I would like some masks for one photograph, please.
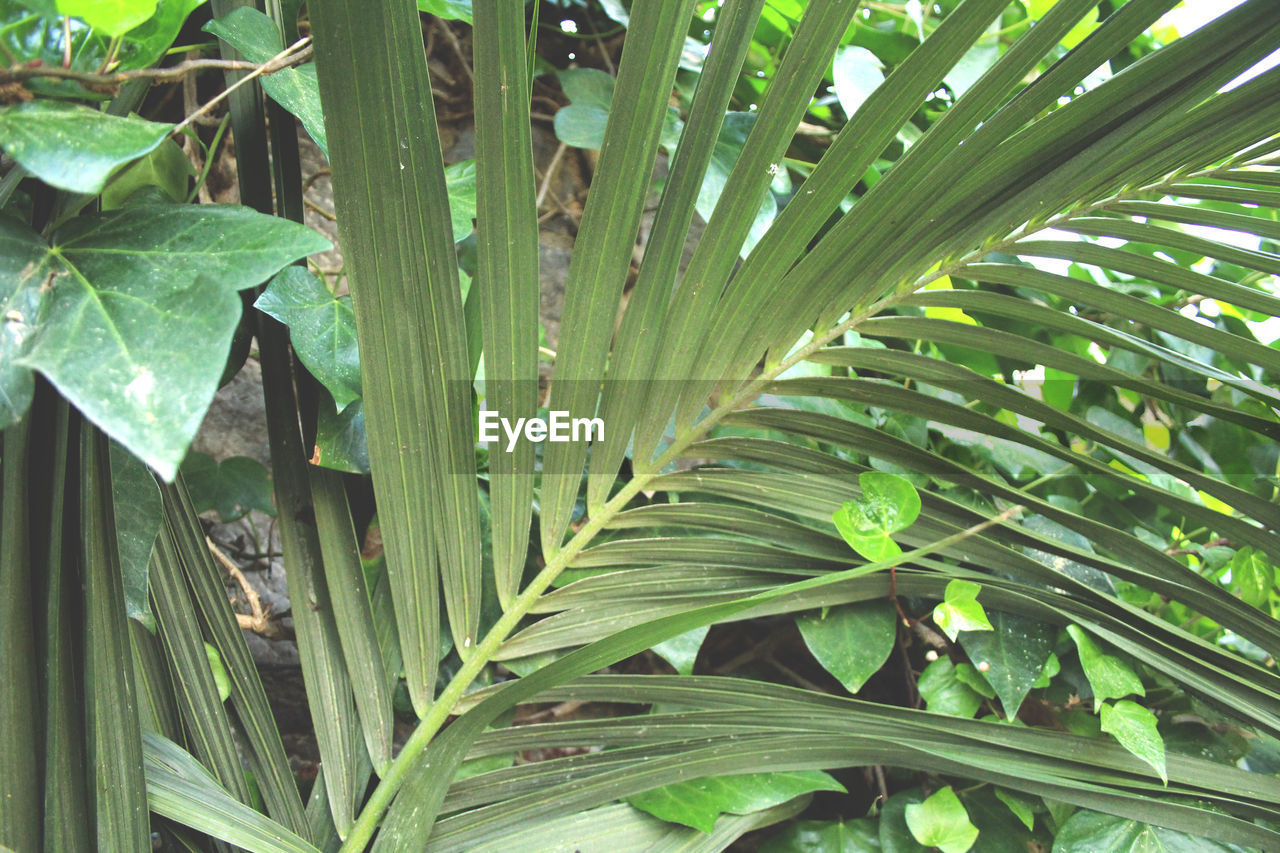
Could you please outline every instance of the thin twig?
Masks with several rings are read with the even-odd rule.
[[[261,66],[257,64],[238,60],[208,59],[191,59],[176,65],[160,68],[133,69],[115,72],[87,72],[65,67],[42,65],[35,66],[21,65],[0,70],[0,82],[19,81],[36,78],[54,78],[72,80],[92,87],[115,86],[137,79],[149,79],[158,83],[174,82],[194,72],[213,69],[228,71],[257,71]],[[288,65],[304,61],[308,57],[296,57]]]
[[[238,88],[261,76],[281,70],[309,58],[311,54],[311,37],[304,37],[282,51],[266,63],[262,64],[239,80],[230,85],[222,92],[184,120],[171,131],[171,136],[182,132],[203,114],[208,112]]]
[[[561,142],[548,165],[537,194],[535,205],[535,209],[541,208],[550,187],[550,183],[558,169],[559,164],[567,147],[566,143]]]
[[[465,54],[456,35],[446,22],[437,19],[437,25],[444,34],[452,49],[456,55],[464,71],[474,86],[474,75],[469,63],[469,59]]]
[[[251,615],[237,614],[237,621],[240,627],[252,630],[256,633],[263,634],[269,630],[270,620],[270,610],[262,604],[257,593],[237,565],[226,555],[217,546],[210,538],[206,537],[206,543],[211,553],[237,583],[243,592],[251,611]]]

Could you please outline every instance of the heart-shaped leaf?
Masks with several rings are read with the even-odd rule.
[[[1077,647],[1081,665],[1094,693],[1094,708],[1096,712],[1104,699],[1120,698],[1133,694],[1145,697],[1145,691],[1140,680],[1129,665],[1118,657],[1104,653],[1099,645],[1078,626],[1070,624],[1067,629]]]
[[[944,601],[935,607],[933,614],[935,624],[954,642],[957,638],[960,631],[989,631],[993,629],[982,605],[976,599],[981,588],[980,584],[960,579],[953,579],[948,583],[944,595]]]
[[[943,853],[964,853],[971,848],[980,832],[971,822],[967,812],[952,788],[948,786],[936,792],[921,803],[907,805],[905,811],[906,823],[915,839],[922,845],[938,848]]]
[[[901,548],[890,538],[890,534],[909,526],[919,515],[921,504],[916,488],[906,479],[891,473],[873,471],[860,474],[859,483],[862,493],[861,500],[846,502],[832,517],[837,529],[852,548],[869,561],[887,560],[901,553]]]

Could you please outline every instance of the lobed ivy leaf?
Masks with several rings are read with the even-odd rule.
[[[944,595],[944,601],[938,604],[933,611],[934,622],[951,641],[956,641],[960,631],[993,631],[992,626],[983,607],[976,599],[982,585],[961,579],[953,579],[947,585]]]
[[[1053,653],[1053,632],[1042,622],[1002,611],[988,611],[987,615],[992,630],[962,631],[960,635],[961,644],[971,660],[980,668],[985,663],[988,668],[982,672],[996,693],[1008,719],[1014,718],[1026,696],[1046,669],[1048,659]]]
[[[858,693],[869,678],[881,668],[891,653],[896,639],[896,610],[889,601],[872,601],[834,607],[826,611],[797,616],[796,623],[807,647],[821,665],[837,679],[852,694]]]
[[[168,480],[172,478],[212,399],[242,309],[236,290],[259,283],[294,259],[330,247],[327,240],[302,225],[235,206],[154,205],[78,217],[60,230],[31,268],[46,271],[48,288],[33,335],[17,364],[40,371],[91,420]]]
[[[38,178],[53,187],[74,192],[94,194],[101,192],[107,180],[115,170],[155,149],[173,129],[172,125],[153,122],[134,117],[113,116],[85,106],[49,100],[34,100],[0,109],[0,148]]]
[[[573,68],[556,72],[561,86],[570,103],[556,112],[553,124],[557,139],[573,147],[598,150],[602,146],[616,80],[604,71],[587,68]],[[671,107],[664,118],[661,145],[672,151],[678,142],[681,129],[678,110]]]
[[[934,793],[921,803],[908,804],[905,809],[905,820],[913,836],[920,844],[938,849],[944,853],[964,853],[972,847],[979,834],[978,828],[973,825],[964,806],[951,787],[947,786]]]
[[[982,697],[958,677],[955,667],[949,658],[941,657],[928,665],[922,673],[917,684],[917,690],[926,703],[926,710],[935,713],[968,718],[974,718],[982,704]]]
[[[717,817],[723,813],[746,814],[758,811],[815,791],[847,791],[833,778],[820,770],[761,773],[702,778],[661,787],[632,796],[626,802],[663,820],[711,832]]]
[[[1141,681],[1126,662],[1115,656],[1104,653],[1098,644],[1077,625],[1068,625],[1067,630],[1077,647],[1081,665],[1094,693],[1094,709],[1096,713],[1103,700],[1111,698],[1122,698],[1131,694],[1146,695]]]
[[[1028,830],[1034,830],[1035,818],[1035,809],[1033,803],[1019,795],[997,786],[994,790],[995,795]]]
[[[1164,743],[1158,731],[1156,717],[1152,711],[1130,700],[1119,700],[1113,705],[1102,703],[1100,716],[1102,731],[1112,734],[1125,749],[1151,766],[1158,774],[1164,783],[1168,784]]]
[[[845,502],[833,517],[836,528],[849,545],[864,558],[873,562],[891,559],[901,553],[901,548],[890,538],[890,534],[909,526],[918,517],[921,507],[920,499],[915,487],[905,478],[885,472],[872,471],[860,474],[859,483],[862,494],[861,500]]]
[[[361,376],[354,315],[351,296],[336,296],[321,279],[305,268],[294,265],[286,268],[276,275],[255,302],[255,307],[288,326],[293,347],[302,363],[330,393],[338,408],[343,409],[361,396]]]
[[[248,457],[232,457],[219,461],[205,454],[191,452],[183,462],[181,470],[196,512],[215,510],[223,523],[239,520],[254,508],[272,517],[275,513],[272,488],[267,470],[260,462]]]
[[[323,120],[317,77],[314,62],[273,72],[260,78],[263,90],[282,107],[297,117],[322,151],[328,156],[327,135]],[[285,47],[280,28],[267,15],[251,6],[239,6],[224,15],[204,25],[204,30],[221,39],[250,61],[261,64],[269,61],[281,52]]]
[[[1150,825],[1118,816],[1083,809],[1075,812],[1063,824],[1054,840],[1053,853],[1096,853],[1101,850],[1110,853],[1205,853],[1242,853],[1242,848],[1217,842],[1207,838],[1194,836],[1167,828]]]

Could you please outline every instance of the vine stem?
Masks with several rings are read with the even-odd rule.
[[[384,774],[353,824],[339,853],[354,853],[364,850],[413,766],[458,705],[470,685],[554,581],[609,522],[669,464],[729,413],[751,402],[788,369],[805,360],[833,340],[933,280],[956,271],[974,259],[1011,245],[1033,233],[1105,207],[1123,198],[1162,189],[1183,178],[1210,176],[1221,169],[1209,169],[1126,191],[1042,221],[1027,224],[999,243],[967,253],[957,260],[899,287],[864,309],[852,312],[848,317],[739,388],[728,401],[714,409],[670,445],[651,465],[640,471],[558,550],[551,555],[544,567],[501,616],[437,698]],[[963,538],[1008,519],[1022,507],[1014,507],[956,536]],[[951,536],[936,545],[951,542]]]

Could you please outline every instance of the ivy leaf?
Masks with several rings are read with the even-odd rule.
[[[472,0],[416,0],[419,11],[428,13],[444,20],[462,20],[468,24],[472,24]]]
[[[155,13],[157,4],[156,0],[57,0],[58,14],[80,18],[95,29],[100,30],[109,36],[116,37],[143,23]]]
[[[149,606],[149,566],[155,541],[163,519],[163,506],[160,492],[153,477],[144,464],[113,441],[110,448],[113,501],[115,516],[117,545],[123,582],[127,615],[154,632],[155,622]]]
[[[943,853],[966,853],[979,835],[979,831],[970,821],[967,812],[952,788],[948,786],[936,792],[921,803],[907,805],[905,811],[906,822],[914,838],[922,845],[936,847]]]
[[[1120,698],[1133,694],[1146,697],[1145,691],[1140,680],[1127,663],[1115,656],[1105,654],[1096,642],[1077,625],[1068,625],[1067,630],[1077,646],[1081,665],[1094,693],[1094,709],[1096,713],[1103,700],[1111,698]]]
[[[954,665],[956,678],[962,683],[968,686],[981,696],[988,699],[997,699],[997,694],[985,677],[983,673],[970,663],[960,663]]]
[[[1029,830],[1034,830],[1035,818],[1035,812],[1033,804],[1019,795],[1005,789],[997,787],[994,791],[996,797],[1007,806],[1011,813]]]
[[[877,56],[865,47],[855,46],[841,46],[837,51],[833,63],[832,74],[835,94],[846,117],[852,116],[857,110],[884,80],[883,66]]]
[[[1150,710],[1130,700],[1119,700],[1113,705],[1101,703],[1101,730],[1113,735],[1124,748],[1151,766],[1167,786],[1167,776],[1164,743],[1158,731],[1156,717]]]
[[[262,88],[272,99],[299,119],[318,146],[328,156],[327,141],[314,62],[273,72],[261,78]],[[261,64],[270,61],[285,48],[279,27],[264,13],[249,6],[239,6],[227,14],[206,24],[204,29],[224,41],[251,62]]]
[[[1234,589],[1238,590],[1242,600],[1253,607],[1264,608],[1274,587],[1275,571],[1265,557],[1249,546],[1245,546],[1236,553],[1228,565],[1231,575],[1231,582]]]
[[[959,679],[951,661],[945,657],[941,657],[928,665],[920,676],[917,686],[920,695],[927,704],[926,710],[936,713],[967,718],[973,718],[981,706],[982,698],[978,693]]]
[[[476,213],[476,168],[474,160],[467,160],[445,167],[445,175],[453,233],[455,243],[465,239],[473,232]]]
[[[859,483],[862,493],[861,501],[847,502],[832,516],[835,526],[849,545],[864,558],[873,562],[890,559],[901,553],[901,549],[888,535],[910,525],[919,515],[921,504],[916,488],[907,480],[894,474],[873,471],[860,474]]]
[[[213,397],[242,308],[236,290],[261,282],[294,259],[329,247],[328,241],[301,225],[236,206],[157,205],[127,208],[106,214],[78,217],[55,235],[55,244],[38,266],[47,262],[52,275],[35,333],[19,364],[43,372],[62,394],[96,424],[168,480],[172,478]]]
[[[178,144],[171,139],[166,139],[162,144],[115,175],[102,191],[101,209],[107,211],[123,207],[133,194],[144,187],[160,188],[167,199],[176,202],[184,202],[188,192],[188,180],[193,171],[190,162]]]
[[[673,784],[641,793],[627,799],[630,804],[663,820],[696,828],[709,833],[721,813],[746,814],[762,810],[814,791],[832,791],[845,792],[845,788],[823,771],[802,771],[747,774],[704,778]]]
[[[873,853],[882,849],[876,822],[868,818],[846,821],[800,821],[792,824],[760,846],[760,853],[845,853],[852,850],[861,853]]]
[[[986,614],[993,630],[961,631],[960,641],[969,658],[977,665],[996,693],[1008,719],[1015,717],[1024,699],[1044,670],[1053,647],[1053,634],[1043,622],[999,611],[991,611]],[[980,669],[984,663],[989,667],[985,670]]]
[[[1053,853],[1095,853],[1102,850],[1111,853],[1150,853],[1155,850],[1161,853],[1240,853],[1241,848],[1231,845],[1221,844],[1208,838],[1194,836],[1162,827],[1154,826],[1117,816],[1082,809],[1074,813],[1063,824],[1054,840]]]
[[[231,457],[219,462],[206,454],[191,452],[184,461],[181,471],[196,511],[201,512],[212,509],[217,511],[223,523],[239,520],[254,508],[272,517],[276,514],[272,499],[273,494],[268,472],[260,462],[248,457]]]
[[[889,601],[872,601],[834,607],[823,613],[812,613],[797,617],[796,623],[809,650],[823,667],[840,681],[851,694],[856,694],[871,676],[881,668],[893,649],[896,637],[896,611]]]
[[[312,464],[356,474],[370,474],[362,400],[358,399],[339,412],[322,402],[318,411],[316,443],[311,460]]]
[[[93,194],[101,192],[109,176],[119,167],[149,153],[167,137],[174,126],[131,117],[113,116],[84,106],[49,100],[35,100],[0,109],[0,147],[35,176],[51,186],[68,191]]]
[[[321,279],[302,266],[289,266],[276,275],[255,302],[255,307],[287,326],[293,346],[303,364],[330,393],[338,408],[345,408],[362,395],[361,380],[354,314],[350,295],[336,296]]]
[[[702,644],[709,630],[709,626],[701,626],[663,642],[653,647],[652,651],[661,657],[682,675],[691,675]]]
[[[44,285],[54,269],[47,246],[33,230],[13,219],[0,215],[0,335],[0,429],[6,428],[19,420],[29,407],[34,389],[32,371],[18,362],[32,339],[45,293]]]
[[[756,113],[728,112],[725,116],[694,207],[705,222],[709,221],[745,144],[746,139],[756,120]],[[777,203],[771,192],[765,192],[740,252],[744,257],[757,244],[776,217]],[[774,179],[787,176],[786,170],[779,167]]]
[[[976,599],[981,588],[980,584],[960,579],[953,579],[947,585],[944,595],[944,601],[936,606],[933,612],[934,622],[951,641],[956,641],[960,631],[993,631],[992,626],[983,607]]]
[[[558,70],[557,75],[562,88],[570,103],[556,112],[553,124],[556,136],[561,142],[574,147],[598,150],[602,145],[616,79],[603,71],[587,68]],[[672,151],[679,140],[681,127],[678,110],[673,107],[665,114],[660,145]]]

